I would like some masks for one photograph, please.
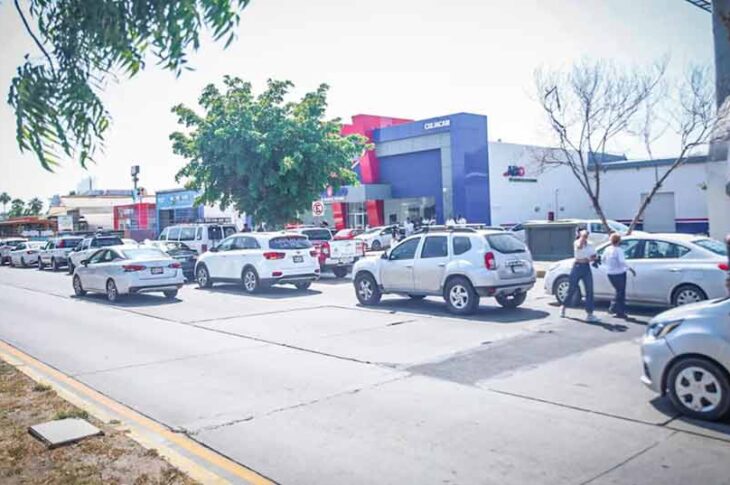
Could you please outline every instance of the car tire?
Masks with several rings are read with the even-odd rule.
[[[58,271],[59,267],[57,260],[54,258],[52,258],[51,263],[51,267],[54,272]]]
[[[76,296],[81,297],[85,296],[87,292],[83,288],[80,277],[76,274],[73,278],[73,284],[74,292]]]
[[[479,305],[479,296],[468,279],[464,277],[452,277],[447,283],[444,292],[444,298],[446,302],[448,310],[452,313],[458,315],[469,315],[475,313]]]
[[[411,300],[419,301],[425,299],[426,297],[426,295],[409,294],[410,295],[408,295]]]
[[[376,240],[372,242],[371,249],[374,251],[378,251],[382,250],[382,245],[380,241],[376,239]]]
[[[312,283],[308,281],[309,282],[305,282],[295,283],[295,286],[298,290],[303,291],[308,290],[311,286]]]
[[[200,265],[196,270],[195,275],[195,279],[200,289],[201,288],[209,288],[213,285],[210,277],[210,273],[205,265]]]
[[[260,280],[258,275],[254,268],[248,267],[243,270],[241,278],[244,290],[246,293],[253,294],[257,293],[261,288]]]
[[[703,290],[697,286],[692,284],[687,284],[677,287],[672,293],[671,304],[675,307],[683,305],[707,300],[707,296]]]
[[[521,292],[516,294],[510,295],[500,295],[496,296],[496,300],[502,307],[511,309],[516,308],[523,304],[526,300],[527,294],[526,292]]]
[[[667,374],[667,388],[670,400],[677,410],[688,417],[713,421],[721,419],[730,412],[730,380],[725,370],[713,362],[706,359],[693,357],[683,359],[673,364]],[[700,388],[699,386],[704,380],[705,384]]]
[[[163,291],[164,297],[169,300],[175,299],[178,293],[178,289],[174,290]]]
[[[371,306],[376,305],[381,301],[382,293],[373,276],[369,273],[365,272],[361,272],[356,276],[354,284],[357,298],[360,303],[365,306]]]
[[[68,274],[71,275],[75,272],[74,271],[75,267],[73,263],[69,260],[68,265]]]
[[[109,279],[106,284],[106,292],[107,300],[111,303],[115,303],[119,297],[119,293],[116,285],[113,279]]]
[[[37,269],[40,271],[43,271],[44,267],[44,265],[41,259],[39,257],[37,265]]]
[[[25,263],[24,257],[21,256],[20,261],[20,267],[22,268],[26,268],[27,266],[26,261]]]
[[[348,268],[344,267],[334,267],[333,270],[332,270],[336,278],[344,278],[347,276],[348,272]]]
[[[570,281],[568,276],[562,276],[557,278],[553,285],[553,293],[555,296],[557,302],[561,305],[565,305],[564,299],[567,295],[569,288]],[[582,299],[582,293],[580,287],[579,287],[578,291],[572,302],[566,305],[568,306],[579,306]]]

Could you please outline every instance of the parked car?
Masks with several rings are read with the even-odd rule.
[[[620,245],[625,253],[628,265],[636,270],[636,275],[627,274],[626,298],[628,303],[667,306],[676,306],[725,296],[725,272],[727,268],[727,250],[721,242],[704,237],[682,234],[647,234],[643,233],[622,238]],[[550,266],[544,279],[545,292],[555,296],[558,303],[563,304],[569,285],[569,276],[574,259],[566,259]],[[605,265],[597,264],[592,267],[595,300],[611,300],[614,295],[614,289],[607,277]],[[597,248],[598,260],[610,243],[605,243]],[[577,304],[581,297],[579,293],[578,300],[570,303]]]
[[[376,305],[384,292],[408,296],[413,299],[421,299],[429,295],[442,296],[452,313],[463,315],[474,313],[478,308],[480,297],[494,297],[501,306],[514,309],[524,302],[528,291],[535,285],[536,277],[530,253],[526,246],[513,236],[503,231],[460,229],[437,231],[409,237],[379,257],[367,257],[357,262],[353,270],[356,296],[362,305]]]
[[[184,281],[181,264],[158,249],[135,245],[133,246],[119,246],[97,249],[87,258],[79,262],[74,271],[73,280],[74,291],[77,296],[83,296],[88,292],[104,292],[109,302],[116,302],[120,295],[153,292],[162,292],[167,299],[175,298]]]
[[[0,240],[0,266],[10,262],[10,252],[14,249],[20,244],[25,242],[28,240],[25,238],[7,238]]]
[[[181,264],[183,273],[187,280],[192,280],[194,277],[194,272],[198,254],[196,251],[190,248],[185,243],[170,241],[155,241],[147,240],[144,244],[159,249],[177,261]]]
[[[227,237],[219,245],[200,255],[195,267],[196,279],[200,288],[209,288],[214,282],[241,282],[246,293],[254,293],[275,284],[292,284],[301,290],[306,290],[320,275],[317,253],[312,244],[305,236],[286,232],[262,233],[241,233]]]
[[[57,271],[62,266],[67,265],[69,255],[84,238],[81,236],[63,236],[49,239],[40,252],[39,256],[38,265],[39,270],[43,270],[47,265],[51,267],[53,271]]]
[[[393,226],[380,226],[367,230],[355,238],[363,242],[366,250],[380,251],[391,246],[393,231]]]
[[[24,268],[29,266],[38,264],[38,260],[40,251],[45,244],[45,242],[39,241],[26,241],[18,244],[9,254],[11,266]]]
[[[357,239],[343,240],[334,240],[330,231],[326,228],[308,227],[299,227],[301,228],[290,229],[288,232],[306,236],[310,241],[316,250],[321,273],[328,271],[332,271],[336,277],[343,278],[348,274],[357,260],[364,256],[365,252],[365,248],[363,242]]]
[[[221,242],[225,238],[237,232],[236,226],[232,224],[195,223],[197,224],[185,224],[169,226],[162,230],[158,239],[163,241],[182,242],[199,254],[204,253]]]
[[[718,420],[730,414],[730,297],[687,305],[661,313],[650,321],[641,345],[641,350],[644,372],[641,380],[652,390],[662,395],[667,395],[676,409],[689,417],[710,420]]]
[[[99,248],[119,245],[123,245],[121,238],[117,236],[100,234],[86,237],[69,253],[68,260],[68,273],[73,274],[75,267],[79,265],[81,261],[86,259]]]
[[[125,245],[135,245],[139,244],[136,240],[128,238],[122,238],[122,243]]]
[[[342,229],[336,232],[333,236],[333,240],[342,240],[353,239],[359,235],[363,234],[364,230],[357,228],[345,228],[347,229]]]

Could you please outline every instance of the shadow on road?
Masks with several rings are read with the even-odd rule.
[[[422,315],[456,318],[471,321],[495,323],[515,323],[543,319],[549,316],[549,312],[527,308],[506,309],[498,306],[481,305],[474,315],[461,316],[450,313],[447,309],[446,304],[442,301],[427,299],[417,301],[405,298],[383,299],[376,307],[364,307],[358,303],[358,307],[394,311],[399,311]]]
[[[115,303],[109,302],[104,294],[100,293],[91,293],[81,297],[72,294],[70,298],[81,300],[89,301],[109,306],[128,308],[139,307],[160,306],[180,303],[183,301],[177,298],[167,299],[161,294],[130,294],[120,295]]]
[[[658,396],[649,403],[658,411],[667,416],[668,420],[667,426],[674,427],[680,426],[684,429],[692,431],[692,427],[701,428],[693,431],[702,434],[704,430],[723,435],[723,440],[730,436],[730,416],[727,416],[723,419],[719,421],[704,421],[692,419],[684,416],[678,413],[667,396]]]
[[[273,300],[304,297],[321,294],[321,291],[310,289],[304,290],[300,290],[292,286],[274,286],[270,288],[263,289],[259,292],[254,294],[249,294],[245,292],[240,284],[216,284],[209,288],[195,288],[196,291],[225,293],[243,296],[253,298],[271,299]]]

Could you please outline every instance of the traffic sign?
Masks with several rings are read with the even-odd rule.
[[[320,200],[312,202],[312,215],[315,217],[320,217],[324,215],[325,211],[325,207],[324,203]]]

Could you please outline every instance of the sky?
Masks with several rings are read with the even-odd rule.
[[[299,96],[324,82],[330,85],[328,117],[348,118],[359,113],[419,119],[466,111],[488,116],[488,140],[551,146],[552,139],[533,95],[533,74],[536,67],[560,68],[582,59],[606,59],[622,65],[647,65],[664,56],[670,56],[670,75],[679,76],[688,64],[712,64],[712,16],[682,0],[423,0],[253,0],[243,13],[237,39],[228,49],[206,38],[189,62],[196,69],[178,78],[149,62],[146,70],[133,78],[109,84],[102,97],[114,120],[106,138],[104,153],[97,154],[96,163],[85,170],[69,159],[52,174],[42,169],[31,153],[20,153],[15,140],[15,117],[8,103],[0,103],[0,191],[25,199],[63,194],[75,189],[83,177],[93,177],[95,189],[122,189],[131,187],[130,166],[141,165],[140,185],[151,191],[178,187],[173,177],[185,161],[172,153],[169,134],[179,129],[170,107],[180,103],[193,107],[204,85],[220,82],[226,73],[250,80],[259,91],[269,77],[294,81],[293,96]],[[0,48],[0,86],[4,100],[12,78],[24,55],[39,56],[9,0],[0,1],[0,30],[4,44]],[[628,143],[612,148],[633,158],[644,157],[639,144]],[[672,156],[678,143],[667,135],[654,154]]]

